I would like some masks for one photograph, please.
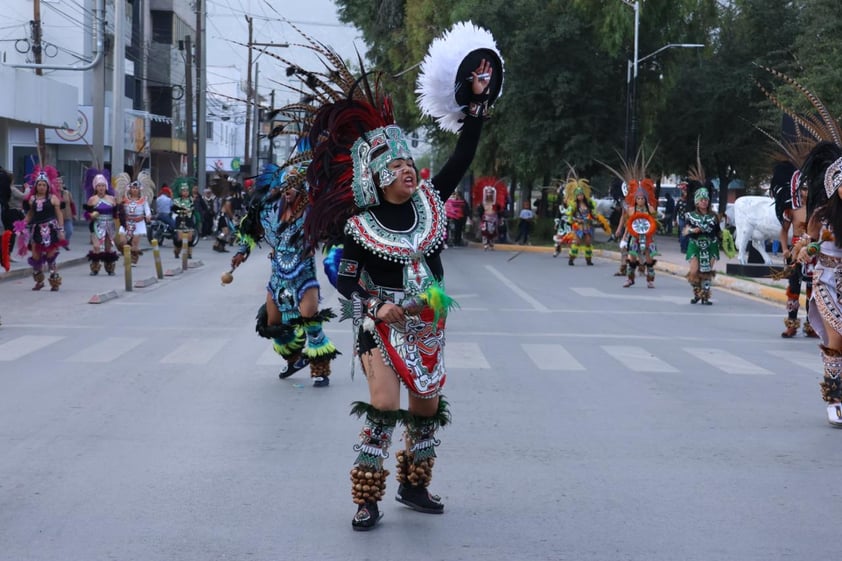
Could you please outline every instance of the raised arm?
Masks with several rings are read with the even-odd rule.
[[[447,200],[456,188],[472,162],[476,152],[482,127],[483,118],[487,111],[487,104],[490,79],[493,69],[491,64],[483,59],[478,67],[472,74],[472,96],[454,152],[436,176],[432,178],[432,183],[439,193],[442,200]]]

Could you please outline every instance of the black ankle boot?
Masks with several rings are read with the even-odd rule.
[[[352,520],[352,528],[356,531],[367,531],[374,528],[382,516],[376,502],[366,502],[358,507],[357,513],[355,515]]]
[[[396,500],[414,510],[425,513],[436,514],[440,514],[444,511],[444,506],[441,502],[441,498],[428,492],[427,488],[420,485],[413,485],[401,483],[396,496]]]

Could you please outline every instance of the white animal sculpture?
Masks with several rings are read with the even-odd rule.
[[[734,220],[736,228],[735,243],[738,250],[738,259],[740,264],[747,264],[747,246],[750,241],[762,257],[766,265],[771,265],[772,261],[765,249],[765,241],[779,239],[781,225],[777,218],[775,211],[775,204],[773,198],[762,196],[741,196],[734,202]]]
[[[605,218],[610,220],[615,208],[619,208],[619,203],[609,196],[605,198],[594,199],[595,205],[595,209],[597,213],[603,215]]]

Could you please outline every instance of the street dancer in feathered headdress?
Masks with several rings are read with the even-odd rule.
[[[383,466],[397,421],[406,425],[406,449],[398,452],[398,501],[419,512],[443,513],[441,498],[428,492],[437,444],[436,431],[450,420],[445,401],[439,397],[446,378],[442,353],[447,313],[454,303],[444,290],[441,256],[445,230],[444,202],[458,185],[473,159],[484,119],[502,84],[502,63],[490,33],[464,22],[433,43],[421,69],[418,85],[422,109],[447,130],[460,131],[454,154],[431,181],[420,181],[405,132],[394,123],[391,104],[376,76],[354,77],[331,50],[317,44],[316,48],[332,64],[328,79],[339,87],[317,88],[323,100],[308,134],[315,151],[307,173],[313,203],[304,228],[309,242],[342,243],[344,249],[336,269],[338,291],[347,298],[344,315],[354,320],[356,354],[360,359],[369,385],[370,403],[357,402],[352,412],[365,418],[352,475],[352,496],[358,508],[351,525],[356,530],[370,530],[380,520],[379,502],[384,496],[388,472]],[[400,380],[409,391],[409,411],[401,411]]]
[[[23,208],[25,215],[24,219],[16,222],[14,228],[17,235],[18,255],[24,256],[31,251],[31,256],[28,261],[33,270],[34,290],[42,290],[45,281],[44,268],[49,271],[49,281],[52,291],[58,291],[62,281],[57,269],[56,262],[59,248],[67,245],[65,238],[61,194],[56,178],[58,177],[57,171],[51,166],[37,166],[30,177],[30,181],[33,185],[30,194],[24,199]]]
[[[115,249],[116,245],[116,225],[118,206],[114,191],[110,184],[110,174],[107,169],[100,171],[92,168],[87,170],[85,182],[86,202],[83,206],[85,212],[84,216],[89,222],[89,227],[91,234],[92,249],[88,254],[91,275],[98,275],[103,263],[107,273],[111,277],[115,274],[116,262],[119,257]]]
[[[286,362],[279,375],[281,379],[287,378],[309,364],[314,387],[325,387],[329,385],[330,363],[340,353],[323,330],[323,323],[336,316],[329,308],[319,311],[320,289],[316,274],[313,246],[306,244],[303,229],[308,209],[308,186],[306,172],[311,154],[305,141],[301,141],[295,154],[282,166],[271,164],[265,167],[251,192],[246,215],[239,223],[237,235],[241,245],[231,260],[232,271],[246,261],[255,245],[262,240],[270,245],[271,274],[267,287],[266,301],[258,310],[256,331],[259,335],[273,340],[273,348]]]
[[[807,118],[795,114],[796,123],[820,141],[809,153],[801,169],[801,179],[807,186],[807,230],[801,242],[796,246],[798,263],[807,264],[814,260],[813,289],[808,315],[811,325],[821,340],[820,349],[824,367],[824,377],[820,385],[822,397],[826,404],[827,421],[834,427],[842,429],[842,296],[842,220],[842,129],[818,98],[801,87],[801,93],[806,95],[816,110],[816,114]]]
[[[137,264],[142,251],[140,249],[141,240],[147,235],[147,226],[151,219],[151,211],[149,202],[155,195],[155,185],[148,171],[143,170],[138,175],[136,180],[132,181],[130,176],[125,172],[118,175],[115,181],[117,194],[116,199],[119,203],[119,216],[120,226],[116,236],[121,251],[124,243],[131,244],[131,262],[133,266]]]
[[[593,266],[592,257],[593,252],[592,241],[595,224],[599,223],[610,234],[610,226],[605,218],[596,212],[595,205],[591,197],[591,189],[588,179],[579,178],[572,166],[564,190],[564,198],[567,204],[566,211],[567,221],[571,226],[574,238],[570,247],[568,265],[573,266],[581,247],[583,246],[587,266]]]
[[[770,189],[775,201],[776,216],[781,223],[780,239],[787,265],[782,276],[788,278],[785,329],[780,336],[784,338],[792,338],[797,334],[801,323],[798,317],[802,280],[805,284],[806,316],[803,326],[803,333],[809,337],[818,337],[810,321],[809,311],[813,288],[813,274],[816,262],[815,256],[810,262],[802,264],[795,261],[799,250],[806,243],[807,215],[806,201],[807,187],[800,170],[812,149],[822,140],[833,141],[836,124],[830,117],[821,100],[792,78],[771,68],[759,66],[763,70],[790,85],[813,105],[815,112],[811,114],[799,113],[784,105],[778,96],[758,82],[758,86],[772,103],[785,114],[780,139],[760,129],[775,145],[773,174],[770,183]]]
[[[653,258],[658,254],[654,236],[657,231],[657,202],[654,190],[654,183],[646,171],[655,151],[647,158],[641,147],[632,163],[622,160],[621,167],[617,170],[603,163],[611,171],[627,185],[623,215],[616,233],[619,238],[621,230],[625,230],[619,246],[627,251],[627,280],[622,287],[630,287],[635,284],[636,269],[645,267],[647,287],[654,288],[655,271],[654,266],[657,261]]]
[[[719,218],[710,208],[711,197],[700,158],[699,146],[697,143],[697,164],[688,172],[688,201],[691,201],[692,206],[685,216],[684,234],[689,237],[686,258],[690,265],[687,278],[693,289],[692,304],[710,305],[711,284],[715,274],[714,266],[718,259],[721,233]]]

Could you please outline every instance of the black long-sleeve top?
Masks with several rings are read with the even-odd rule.
[[[366,299],[369,295],[358,282],[364,269],[373,282],[378,286],[396,290],[404,290],[403,281],[404,267],[402,263],[387,260],[371,252],[362,246],[350,235],[346,233],[344,237],[343,261],[357,264],[350,271],[346,268],[338,277],[337,288],[341,294],[350,299],[355,292]],[[478,145],[483,119],[479,117],[466,116],[457,144],[452,155],[431,182],[443,202],[453,193],[472,162]],[[417,219],[412,200],[397,205],[381,199],[380,204],[366,211],[371,213],[381,225],[394,232],[410,231]],[[441,281],[443,277],[443,268],[440,255],[441,246],[426,256],[426,263],[436,279]]]

